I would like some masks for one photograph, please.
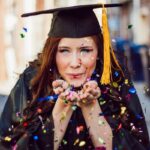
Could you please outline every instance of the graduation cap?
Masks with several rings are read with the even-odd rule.
[[[110,49],[112,49],[110,39],[108,27],[107,18],[106,7],[118,7],[122,6],[126,4],[126,2],[122,3],[108,4],[99,4],[83,5],[67,7],[58,8],[40,11],[22,14],[21,17],[25,17],[38,15],[43,14],[53,14],[53,16],[50,31],[48,35],[51,37],[61,37],[78,38],[95,35],[97,35],[101,33],[101,29],[98,21],[93,9],[98,8],[102,8],[102,24],[103,30],[102,32],[104,40],[104,62],[103,71],[101,79],[101,84],[108,84],[110,83],[111,73],[111,66],[110,53]],[[114,59],[118,67],[120,67],[115,57],[114,53],[113,52]]]

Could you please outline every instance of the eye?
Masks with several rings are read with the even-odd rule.
[[[62,53],[68,53],[70,51],[66,49],[60,49],[59,52]]]
[[[92,49],[84,48],[82,48],[81,51],[81,53],[85,52],[83,53],[88,53],[92,51]]]

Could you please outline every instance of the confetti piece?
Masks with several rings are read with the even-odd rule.
[[[116,82],[114,82],[112,83],[115,88],[119,87],[118,86],[118,83]]]
[[[132,94],[136,93],[136,91],[134,87],[133,87],[129,89],[129,92]]]
[[[120,123],[117,129],[118,130],[120,130],[122,128],[122,124]]]
[[[105,144],[104,140],[103,139],[99,137],[98,140],[101,144]]]
[[[11,140],[11,138],[7,136],[3,139],[6,141],[10,142]]]
[[[43,133],[46,133],[46,130],[44,128]]]
[[[138,119],[143,119],[143,117],[141,115],[137,114],[136,117]]]
[[[72,111],[73,109],[75,111],[77,108],[77,106],[73,105],[72,107]]]
[[[73,145],[77,145],[75,144],[79,143],[79,139],[76,139]]]
[[[125,113],[126,107],[121,107],[121,115],[123,115]]]
[[[63,139],[63,141],[62,141],[65,146],[67,143],[67,141]]]
[[[130,24],[129,26],[128,24],[128,29],[130,29],[134,26]]]
[[[28,125],[27,121],[26,123],[25,121],[23,124],[24,127],[27,127]]]
[[[86,143],[85,141],[81,141],[79,144],[80,147],[84,146]]]
[[[95,150],[106,150],[106,147],[102,146],[98,147],[96,147]]]
[[[26,36],[22,33],[20,34],[21,38],[24,38]]]
[[[116,42],[116,40],[114,39],[112,39],[112,42]]]
[[[101,97],[100,96],[99,101],[100,105],[102,105],[106,103],[106,101]]]
[[[80,134],[81,130],[82,132],[84,128],[83,126],[77,126],[76,129],[77,134]]]
[[[125,79],[125,84],[128,84],[128,79]]]
[[[104,125],[106,123],[103,121],[99,120],[98,123],[100,125]]]
[[[117,78],[119,75],[119,74],[116,70],[115,73],[114,73]]]
[[[27,28],[23,27],[23,29],[26,33],[27,32]]]
[[[42,113],[42,109],[38,108],[37,111],[38,113]]]
[[[61,115],[60,122],[64,120],[66,117],[66,113],[64,111]]]
[[[33,136],[33,139],[37,141],[39,139],[37,135]]]

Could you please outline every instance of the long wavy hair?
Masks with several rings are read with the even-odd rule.
[[[60,77],[56,64],[56,54],[58,45],[61,38],[54,38],[48,37],[45,44],[42,52],[38,54],[38,58],[32,62],[29,62],[31,66],[36,68],[36,73],[34,77],[32,79],[30,83],[31,84],[32,100],[30,104],[24,109],[23,114],[23,122],[18,125],[14,130],[18,140],[26,131],[30,132],[34,132],[40,127],[41,123],[39,120],[39,115],[42,116],[43,122],[48,117],[51,115],[53,107],[54,107],[54,101],[38,101],[38,98],[43,97],[54,94],[52,87],[52,82]],[[92,78],[95,78],[99,81],[102,73],[103,67],[103,38],[102,34],[98,34],[100,35],[96,35],[92,36],[94,40],[98,47],[98,58],[96,64],[96,69],[95,67],[96,74],[92,74]],[[111,54],[112,72],[116,70],[120,70],[115,63],[114,59],[113,61],[113,57]],[[119,95],[115,95],[117,93],[112,93],[114,94],[115,98],[114,99]],[[98,85],[101,86],[99,82],[98,81]],[[15,137],[15,141],[17,141]],[[23,125],[26,124],[26,126]]]

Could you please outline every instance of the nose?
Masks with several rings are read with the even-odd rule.
[[[79,54],[73,54],[71,59],[70,66],[73,68],[79,68],[81,65],[81,60],[79,56],[77,55]]]

